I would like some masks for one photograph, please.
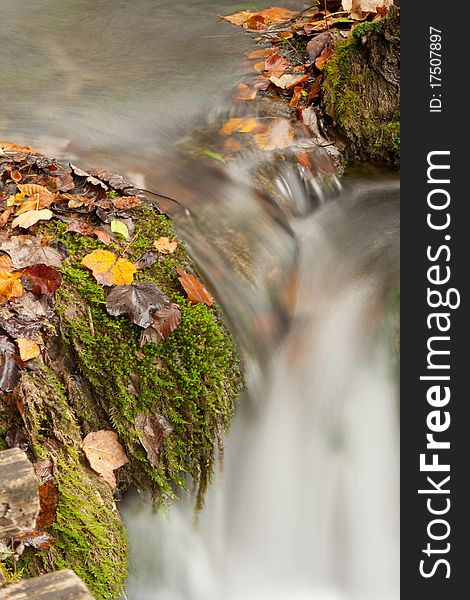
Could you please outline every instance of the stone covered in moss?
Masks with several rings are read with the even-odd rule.
[[[333,56],[325,63],[322,90],[323,94],[322,103],[326,112],[331,118],[337,132],[344,137],[349,151],[354,157],[395,166],[399,166],[400,152],[399,48],[399,19],[397,15],[374,22],[366,22],[354,28],[351,35],[335,45]]]
[[[124,317],[111,317],[105,307],[107,288],[97,284],[90,271],[80,263],[85,255],[98,248],[106,248],[100,241],[67,231],[64,222],[53,220],[37,229],[67,247],[68,257],[61,269],[63,282],[56,294],[56,315],[44,335],[47,350],[37,370],[23,372],[23,381],[0,412],[0,426],[4,432],[13,425],[25,426],[29,436],[32,460],[51,458],[60,499],[56,521],[49,530],[55,538],[55,545],[47,551],[26,550],[18,566],[27,576],[61,568],[71,568],[81,577],[98,600],[118,599],[122,591],[127,569],[127,537],[109,484],[91,470],[81,449],[81,441],[90,431],[113,429],[131,462],[115,472],[120,492],[132,484],[152,492],[157,502],[164,503],[175,497],[179,487],[197,488],[197,507],[202,505],[205,490],[212,474],[214,451],[220,436],[227,428],[241,383],[240,367],[231,337],[225,329],[217,308],[188,302],[178,279],[177,266],[189,271],[195,270],[181,243],[174,254],[159,255],[156,264],[137,272],[136,279],[154,281],[168,297],[180,307],[182,318],[179,326],[163,343],[140,346],[142,330]],[[115,238],[107,249],[135,262],[153,247],[153,241],[162,236],[175,237],[171,221],[151,206],[144,205],[130,210],[137,228],[129,242]],[[156,468],[150,464],[135,427],[135,421],[138,414],[162,416],[172,429],[160,450]],[[15,403],[23,408],[21,417],[13,407]]]

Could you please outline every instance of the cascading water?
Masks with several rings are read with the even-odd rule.
[[[123,508],[131,543],[131,566],[127,594],[129,600],[392,600],[398,599],[398,416],[394,337],[395,315],[389,299],[398,271],[398,205],[396,184],[384,178],[369,185],[358,179],[344,182],[343,192],[318,195],[318,189],[305,194],[300,176],[288,167],[274,182],[285,201],[281,209],[255,195],[249,184],[253,155],[240,160],[225,178],[181,167],[179,161],[163,161],[162,154],[170,154],[175,139],[191,132],[193,117],[223,106],[226,90],[238,81],[237,69],[242,51],[251,49],[249,37],[218,22],[214,15],[252,7],[250,3],[153,0],[120,3],[113,0],[4,0],[0,25],[3,49],[0,66],[7,85],[1,85],[0,138],[26,143],[44,151],[73,158],[82,166],[103,166],[124,173],[138,184],[185,200],[184,191],[190,189],[197,198],[189,217],[182,212],[175,214],[177,225],[220,302],[244,354],[249,388],[239,403],[225,453],[196,526],[192,494],[183,495],[167,513],[154,513],[138,499],[125,501]],[[315,211],[309,201],[316,191]]]
[[[394,315],[387,298],[398,272],[398,211],[396,183],[386,182],[373,186],[356,181],[312,214],[291,220],[300,255],[297,267],[300,284],[293,304],[290,330],[270,352],[266,368],[251,379],[247,397],[241,399],[233,428],[226,442],[224,465],[217,476],[196,527],[190,494],[163,515],[141,507],[138,502],[126,505],[124,512],[130,535],[133,561],[128,590],[128,600],[305,600],[355,599],[392,600],[398,598],[398,421],[396,375],[394,371]],[[237,298],[234,286],[222,279],[217,287],[218,295],[243,340],[257,334],[253,329],[243,331],[236,302],[247,302],[246,295]],[[273,222],[272,240],[279,241],[279,230]],[[276,260],[276,244],[264,239]],[[269,298],[257,306],[263,312]],[[261,231],[269,222],[257,221]]]

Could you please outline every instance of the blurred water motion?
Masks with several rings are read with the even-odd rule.
[[[290,163],[274,164],[265,197],[253,188],[252,175],[256,154],[244,156],[223,174],[192,161],[181,163],[173,144],[183,136],[191,136],[195,121],[217,124],[225,108],[228,91],[237,81],[241,53],[253,46],[244,32],[219,21],[215,16],[253,7],[248,2],[143,0],[132,2],[111,0],[3,0],[0,27],[2,37],[0,138],[28,144],[43,151],[76,160],[82,167],[103,166],[125,174],[138,185],[176,197],[191,208],[190,216],[180,209],[174,212],[177,227],[220,302],[245,357],[249,384],[226,444],[224,468],[217,474],[196,528],[191,494],[183,495],[167,514],[155,514],[139,499],[125,503],[124,512],[131,542],[131,568],[127,593],[130,600],[398,600],[398,420],[394,338],[396,315],[388,300],[398,277],[398,188],[388,178],[372,183],[358,179],[346,181],[340,194],[335,180],[329,190],[307,180]]]

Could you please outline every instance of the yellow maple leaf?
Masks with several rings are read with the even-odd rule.
[[[229,135],[234,132],[247,133],[251,132],[258,126],[258,122],[252,118],[230,118],[223,126],[221,132],[224,134]]]
[[[177,241],[171,240],[167,237],[162,237],[155,241],[154,242],[154,246],[157,250],[163,254],[170,254],[176,251],[178,245]]]
[[[24,290],[20,280],[21,273],[12,273],[4,270],[0,270],[0,303],[4,303],[12,298],[16,298],[20,297],[24,294]]]
[[[40,348],[38,344],[34,340],[27,338],[18,338],[15,340],[18,346],[20,354],[20,358],[25,362],[40,355]]]
[[[125,259],[119,258],[111,252],[104,250],[98,249],[85,256],[81,263],[91,270],[97,282],[103,285],[111,286],[112,285],[128,285],[132,283],[134,275],[137,269],[134,264]]]

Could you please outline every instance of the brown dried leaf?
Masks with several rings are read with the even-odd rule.
[[[20,535],[13,539],[17,542],[21,542],[26,546],[32,547],[38,550],[46,550],[51,548],[54,544],[54,539],[52,535],[44,531],[34,531],[29,533]]]
[[[142,200],[137,196],[124,196],[126,197],[115,198],[111,198],[111,201],[115,208],[121,210],[126,210],[138,206],[142,204]]]
[[[334,52],[331,48],[327,47],[326,47],[317,58],[315,61],[315,65],[318,70],[322,70],[326,61],[333,56]]]
[[[156,249],[163,254],[171,254],[175,252],[178,246],[177,241],[171,240],[167,237],[162,237],[157,240],[153,244]]]
[[[53,463],[49,458],[44,460],[40,460],[33,463],[34,472],[38,480],[41,485],[53,479]]]
[[[50,266],[61,267],[63,258],[60,252],[46,244],[42,244],[40,238],[29,235],[19,235],[3,240],[0,239],[0,249],[9,254],[12,260],[15,269],[21,269],[36,264],[42,263]]]
[[[4,227],[8,221],[13,211],[13,209],[11,208],[7,208],[0,216],[0,227]]]
[[[290,102],[289,105],[292,108],[296,108],[301,100],[302,96],[303,87],[301,86],[296,86],[294,89],[294,93]]]
[[[21,373],[18,364],[13,357],[16,353],[16,349],[7,336],[0,336],[0,390],[7,392],[12,392],[19,383],[21,379]]]
[[[116,488],[116,480],[113,471],[123,465],[128,463],[129,461],[120,443],[118,442],[116,432],[108,430],[102,430],[89,433],[84,439],[82,443],[82,448],[89,462],[92,469],[99,474],[110,484],[112,488]]]
[[[144,281],[133,285],[123,285],[115,287],[107,296],[106,303],[106,308],[108,313],[113,316],[126,315],[132,322],[141,327],[145,328],[152,324],[151,311],[157,310],[170,303],[169,299],[158,287],[153,281]]]
[[[146,451],[149,462],[155,469],[159,464],[158,457],[160,449],[166,439],[174,429],[162,415],[147,415],[143,413],[139,413],[136,418],[135,423],[135,429],[142,445]]]
[[[181,313],[177,304],[172,303],[172,304],[163,307],[153,313],[152,318],[153,321],[151,326],[156,332],[158,336],[158,342],[153,342],[158,343],[162,341],[180,325],[181,321]]]
[[[273,54],[266,59],[264,65],[264,70],[267,70],[266,77],[280,77],[284,74],[286,69],[290,65],[286,58],[281,57],[277,54]]]
[[[214,299],[199,280],[193,274],[189,274],[182,270],[181,268],[177,267],[177,270],[180,276],[179,280],[187,294],[188,300],[193,303],[203,303],[210,307],[214,304]]]
[[[50,527],[54,523],[56,522],[57,516],[57,508],[59,500],[59,491],[57,485],[50,480],[42,484],[39,488],[40,511],[36,521],[36,531],[43,531]]]
[[[41,204],[38,208],[43,208],[49,206],[54,202],[55,196],[50,190],[43,186],[35,184],[18,184],[17,186],[20,191],[27,196]]]

